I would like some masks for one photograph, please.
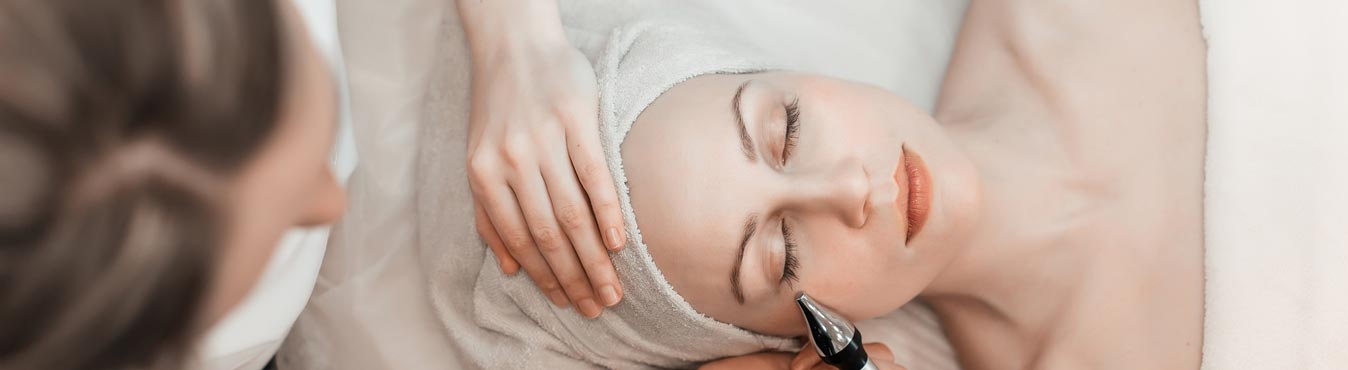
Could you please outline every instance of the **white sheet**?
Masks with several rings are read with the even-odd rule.
[[[1348,2],[1337,0],[1257,1],[1251,0],[1200,1],[1205,35],[1208,41],[1209,118],[1206,181],[1206,307],[1203,369],[1348,369],[1348,248],[1348,117]]]

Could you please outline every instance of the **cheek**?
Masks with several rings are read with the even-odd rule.
[[[883,121],[879,118],[871,115],[857,112],[848,112],[830,116],[824,122],[827,126],[821,128],[817,134],[821,136],[823,146],[829,151],[835,153],[847,153],[862,156],[879,148],[886,148],[897,145],[901,141],[899,136],[900,126],[893,122]]]
[[[228,241],[223,244],[218,256],[214,282],[207,307],[209,320],[213,321],[218,319],[240,302],[251,289],[265,268],[285,228],[274,227],[261,223],[238,218],[231,229]]]
[[[218,254],[216,277],[208,306],[212,319],[217,319],[234,306],[250,291],[266,267],[283,235],[301,220],[306,208],[316,199],[331,198],[332,190],[315,189],[319,172],[312,166],[305,167],[298,164],[295,155],[284,156],[274,155],[264,159],[269,160],[251,168],[241,178],[232,197],[228,234]],[[330,215],[340,214],[338,209],[321,212]]]
[[[845,88],[821,89],[816,93],[810,95],[811,100],[802,99],[803,112],[825,125],[829,126],[824,130],[831,140],[852,148],[864,148],[896,142],[905,120],[906,115],[895,101],[882,94],[875,94],[865,89]]]
[[[803,255],[808,261],[804,264],[803,289],[822,303],[832,306],[855,321],[875,317],[893,311],[917,295],[923,287],[920,282],[928,281],[909,266],[917,263],[912,255],[898,246],[873,240],[866,230],[837,228],[817,232],[810,242],[809,255]]]

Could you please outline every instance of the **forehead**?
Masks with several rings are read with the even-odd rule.
[[[730,292],[728,278],[739,244],[746,215],[754,208],[752,173],[754,168],[742,152],[731,101],[739,85],[750,79],[750,75],[710,75],[691,79],[668,91],[642,113],[621,147],[632,203],[643,238],[656,262],[675,289],[696,307],[705,302],[734,299]]]

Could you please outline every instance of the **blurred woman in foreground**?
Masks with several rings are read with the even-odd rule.
[[[292,226],[328,223],[342,214],[343,194],[327,166],[334,135],[336,100],[334,85],[302,28],[297,13],[283,2],[230,0],[105,2],[58,0],[8,0],[0,4],[0,208],[0,354],[2,369],[185,368],[198,335],[240,301],[260,274],[281,234]]]

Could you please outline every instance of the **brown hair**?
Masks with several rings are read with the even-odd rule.
[[[199,331],[218,249],[228,229],[223,210],[224,184],[256,153],[275,128],[284,74],[281,16],[274,0],[0,0],[0,369],[68,369],[183,368]]]

